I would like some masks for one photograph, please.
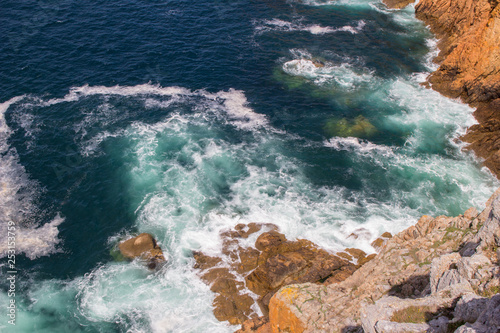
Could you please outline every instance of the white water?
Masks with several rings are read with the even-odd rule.
[[[38,210],[35,202],[43,190],[36,181],[32,180],[26,172],[24,167],[20,163],[16,149],[8,146],[8,140],[12,133],[5,120],[5,113],[10,106],[23,100],[24,96],[19,96],[0,104],[0,258],[5,257],[10,249],[19,254],[23,253],[31,259],[46,256],[57,251],[56,246],[59,242],[57,226],[65,220],[58,216],[52,221],[41,226],[36,217]],[[14,243],[9,237],[15,237]],[[15,223],[9,226],[9,222]]]
[[[261,22],[254,22],[255,26],[256,32],[260,34],[271,31],[277,31],[292,32],[301,31],[308,32],[315,35],[319,35],[332,33],[343,32],[348,32],[352,34],[356,34],[360,33],[366,24],[363,20],[359,20],[355,25],[348,25],[340,27],[335,27],[326,26],[326,27],[316,24],[303,24],[299,20],[292,22],[286,21],[279,19],[275,18],[271,20],[265,20]]]

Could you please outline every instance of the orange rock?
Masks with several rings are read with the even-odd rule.
[[[403,8],[410,4],[414,2],[416,0],[383,0],[384,3],[390,8],[394,8],[396,9]]]
[[[295,296],[295,291],[293,287],[286,287],[281,290],[271,298],[270,305],[269,319],[273,333],[287,332],[288,333],[301,333],[305,331],[305,326],[291,307],[287,306],[288,304],[292,304]]]
[[[347,252],[358,262],[366,257],[366,253],[363,251],[359,249],[352,248],[348,248],[344,250]]]
[[[256,314],[250,309],[254,302],[249,295],[249,290],[259,296],[257,302],[264,315],[268,315],[270,302],[275,292],[283,286],[291,284],[308,282],[319,283],[329,280],[329,284],[341,281],[349,276],[356,270],[357,266],[342,258],[317,247],[314,243],[307,240],[288,241],[284,235],[276,231],[274,226],[265,224],[260,225],[254,224],[248,226],[240,224],[233,229],[222,233],[224,259],[211,257],[199,252],[192,252],[196,261],[195,267],[201,269],[201,278],[209,285],[211,290],[219,295],[214,299],[214,312],[219,320],[226,320],[232,323],[241,323]],[[255,230],[272,230],[262,233],[255,242],[255,248],[242,246],[239,240]],[[360,259],[365,257],[365,253],[355,249],[349,250]],[[270,325],[262,325],[261,330],[270,329]]]
[[[271,232],[264,233],[258,237],[256,241],[255,246],[258,250],[263,251],[268,251],[278,247],[279,246],[284,242],[286,241],[286,239],[284,235],[276,231],[269,231]]]
[[[242,324],[242,328],[241,329],[236,331],[235,333],[272,333],[272,330],[271,325],[269,322],[269,318],[267,317],[258,317],[246,321]]]
[[[156,262],[161,262],[165,261],[161,248],[157,245],[156,241],[153,236],[147,233],[142,233],[136,237],[132,238],[120,243],[118,246],[121,253],[124,257],[131,260],[137,258],[141,258],[150,261],[150,267],[154,268]]]

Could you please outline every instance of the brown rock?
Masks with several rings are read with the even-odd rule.
[[[338,252],[337,254],[338,256],[343,258],[349,261],[352,261],[353,259],[352,255],[349,254],[345,252]]]
[[[339,269],[334,271],[330,277],[323,284],[328,285],[341,282],[348,278],[350,276],[356,271],[357,267],[355,266],[344,266]]]
[[[344,250],[347,252],[358,262],[366,257],[366,253],[363,251],[359,249],[352,248],[348,248]]]
[[[132,260],[136,258],[140,258],[150,260],[150,264],[154,264],[154,262],[160,262],[165,261],[161,248],[157,245],[156,241],[153,236],[147,233],[142,233],[136,237],[127,240],[119,244],[119,249],[122,255],[126,258]]]
[[[223,252],[225,259],[211,257],[199,252],[193,252],[196,262],[195,267],[203,270],[200,276],[218,296],[214,302],[214,312],[219,320],[227,320],[231,323],[241,323],[254,314],[251,309],[254,302],[248,294],[249,290],[260,296],[257,302],[265,316],[268,312],[268,306],[275,292],[281,287],[288,284],[308,282],[321,283],[328,279],[330,284],[336,282],[344,280],[356,270],[356,266],[346,260],[319,248],[312,242],[305,240],[289,241],[271,225],[263,224],[236,225],[235,229],[220,233],[223,240]],[[241,246],[239,239],[248,237],[249,233],[260,232],[264,230],[272,230],[263,233],[256,239],[255,248]],[[365,256],[364,252],[353,249],[350,251],[359,257]],[[270,329],[270,325],[262,325],[261,331]]]
[[[269,231],[271,232],[264,233],[258,237],[256,241],[255,246],[258,250],[263,251],[269,251],[280,246],[284,241],[285,243],[286,239],[284,235],[276,231]]]
[[[414,2],[416,0],[383,0],[384,3],[390,8],[398,9],[403,8]]]
[[[258,260],[260,252],[253,248],[247,248],[239,247],[238,252],[238,257],[239,261],[236,261],[233,266],[236,270],[240,274],[244,275],[256,268],[258,264]]]
[[[230,324],[235,325],[241,324],[245,321],[249,319],[252,311],[250,309],[254,302],[254,301],[250,296],[246,295],[237,295],[236,297],[233,295],[229,296],[224,294],[219,294],[215,299],[213,303],[214,307],[214,314],[216,318],[220,321],[229,321]]]
[[[201,252],[197,251],[193,251],[193,255],[195,259],[196,263],[195,262],[194,268],[201,269],[203,270],[211,268],[223,261],[220,258],[207,256]]]
[[[246,321],[242,324],[242,328],[241,329],[236,331],[235,333],[273,333],[272,330],[268,317],[258,317]]]
[[[365,264],[370,261],[376,257],[376,254],[371,254],[358,261],[358,266],[361,266]]]

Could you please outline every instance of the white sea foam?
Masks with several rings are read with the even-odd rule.
[[[208,287],[198,279],[190,252],[198,249],[210,255],[223,255],[219,233],[239,223],[268,222],[276,224],[290,239],[306,238],[331,251],[339,251],[347,247],[357,247],[369,252],[374,252],[369,243],[385,231],[395,233],[416,222],[419,213],[441,214],[452,206],[466,206],[471,202],[480,206],[496,185],[469,160],[459,158],[452,160],[437,155],[429,157],[415,153],[415,144],[399,147],[378,144],[354,138],[333,138],[323,143],[333,154],[346,152],[352,163],[348,173],[359,178],[362,185],[358,191],[342,186],[318,186],[308,177],[304,163],[290,156],[288,146],[302,144],[295,137],[272,129],[266,118],[251,109],[243,92],[231,90],[214,93],[176,89],[177,94],[153,93],[164,88],[147,85],[140,88],[85,88],[74,101],[93,94],[114,95],[110,91],[138,102],[146,110],[167,109],[166,115],[155,123],[137,121],[126,122],[123,127],[89,136],[89,128],[95,124],[108,122],[112,126],[114,116],[120,117],[109,99],[96,101],[96,107],[89,110],[75,132],[82,137],[92,152],[108,137],[118,137],[129,143],[126,162],[120,170],[127,182],[130,204],[136,215],[135,231],[153,233],[171,262],[166,267],[152,273],[138,263],[110,263],[95,268],[92,272],[61,287],[62,282],[50,281],[33,289],[29,295],[38,301],[32,305],[33,321],[41,320],[34,315],[55,308],[47,299],[59,297],[63,305],[65,297],[78,300],[75,309],[66,309],[86,323],[116,323],[121,329],[132,332],[179,332],[186,331],[227,332],[235,330],[226,323],[218,322],[212,314],[213,295]],[[441,107],[452,114],[430,119],[450,127],[453,123],[455,105],[435,100],[414,82],[397,81],[386,84],[384,91],[370,96],[374,104],[396,106],[403,110],[403,115],[381,116],[389,126],[409,126],[413,129],[425,125],[424,120],[434,107]],[[311,66],[313,57],[304,50],[295,50],[297,75],[311,75],[311,81],[319,76]],[[233,143],[223,134],[227,125],[256,134]],[[370,181],[368,174],[379,171],[379,183]],[[53,222],[46,227],[56,235],[57,222]],[[448,201],[441,190],[454,192]],[[56,103],[70,102],[74,97],[64,97]],[[346,74],[351,76],[355,69],[346,66]],[[366,77],[364,82],[372,84],[375,78]],[[130,230],[120,231],[113,240]],[[253,238],[241,245],[251,245]],[[324,67],[336,67],[328,62]]]
[[[30,259],[48,255],[56,251],[56,246],[59,242],[57,226],[64,220],[58,216],[52,222],[41,225],[35,220],[38,209],[35,202],[43,190],[36,181],[31,179],[20,162],[16,149],[8,145],[8,140],[12,132],[6,122],[5,113],[11,106],[22,101],[26,96],[18,96],[0,104],[0,230],[0,257],[6,256],[9,249],[8,237],[15,234],[15,247],[16,253],[23,253]],[[9,226],[9,222],[15,224]]]
[[[330,27],[328,26],[324,27],[320,25],[316,24],[304,24],[300,22],[292,22],[286,21],[279,19],[275,18],[271,20],[265,20],[260,23],[255,23],[257,32],[262,33],[270,31],[284,31],[288,32],[301,31],[309,32],[312,34],[319,35],[331,33],[344,32],[348,32],[352,34],[356,34],[362,31],[362,30],[366,24],[363,20],[359,20],[355,26],[348,25],[340,27]]]
[[[367,0],[295,0],[290,2],[298,2],[306,5],[315,6],[340,6],[361,7],[369,7],[374,3],[378,3],[381,1]]]
[[[91,96],[120,96],[140,99],[144,104],[146,110],[153,108],[163,108],[167,109],[177,104],[188,104],[199,103],[194,107],[200,112],[214,115],[223,122],[228,123],[240,129],[252,131],[258,128],[267,126],[268,122],[266,116],[255,112],[248,106],[248,102],[243,91],[233,89],[212,93],[202,90],[193,91],[179,87],[162,87],[158,85],[145,84],[134,86],[115,86],[111,87],[86,85],[79,87],[73,87],[68,94],[61,98],[54,98],[47,100],[31,97],[30,102],[30,107],[47,107],[58,104],[75,102]],[[98,133],[88,132],[97,125],[104,129],[122,120],[130,118],[128,113],[118,109],[107,101],[90,109],[86,107],[79,110],[83,116],[82,120],[76,123],[73,128],[80,142],[82,154],[88,156],[96,153],[101,143],[108,138],[119,136],[122,131],[113,131],[105,130]],[[166,100],[159,98],[169,98]],[[11,104],[18,101],[14,100]]]
[[[75,87],[71,88],[69,93],[62,98],[56,98],[40,103],[44,106],[48,106],[65,102],[74,102],[83,97],[95,95],[111,95],[126,96],[149,95],[165,96],[188,95],[192,94],[191,90],[179,87],[162,87],[158,85],[146,84],[140,84],[142,85],[130,86],[119,86],[119,85],[110,87],[104,86],[92,86],[86,85],[79,87]]]
[[[425,124],[439,124],[439,126],[447,125],[455,128],[454,138],[464,134],[467,128],[477,123],[473,115],[474,109],[459,101],[446,98],[437,92],[429,89],[426,89],[410,81],[406,81],[399,79],[391,84],[389,88],[389,100],[401,107],[403,112],[387,117],[387,121],[392,124],[388,126],[415,125],[425,129]],[[424,139],[423,137],[418,139]]]
[[[372,74],[367,70],[360,70],[355,68],[348,63],[344,63],[337,65],[327,62],[316,63],[315,60],[304,58],[300,58],[285,62],[282,67],[284,72],[290,75],[296,76],[300,76],[312,81],[315,85],[335,85],[349,89],[353,88],[363,83],[367,83],[373,80]]]

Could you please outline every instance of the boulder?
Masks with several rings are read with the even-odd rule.
[[[472,293],[469,293],[462,296],[459,300],[456,305],[453,313],[455,321],[459,322],[461,321],[470,323],[474,323],[478,319],[480,315],[486,308],[489,299],[482,297]]]
[[[148,233],[142,233],[136,237],[132,238],[120,243],[118,247],[119,247],[120,253],[127,259],[132,260],[138,258],[144,259],[149,261],[149,267],[154,268],[158,262],[164,262],[165,258],[161,249],[152,235]]]
[[[469,323],[462,326],[457,329],[454,333],[496,333],[500,332],[500,294],[497,294],[490,299],[487,303],[485,308],[475,323],[471,324]]]

